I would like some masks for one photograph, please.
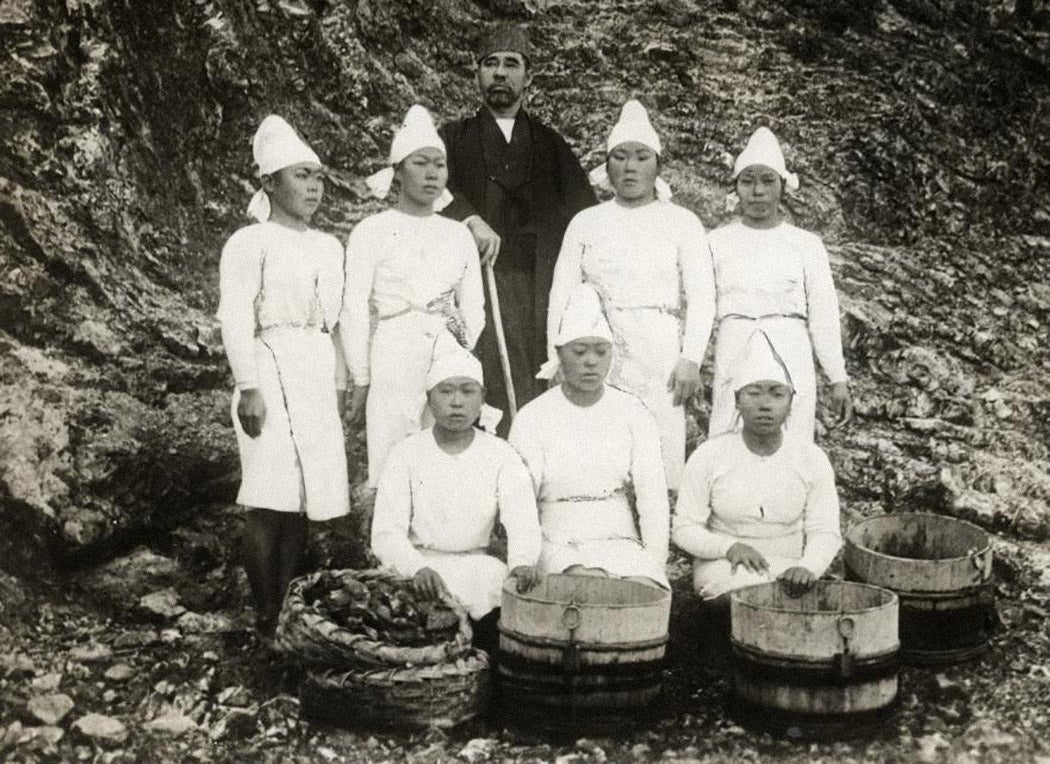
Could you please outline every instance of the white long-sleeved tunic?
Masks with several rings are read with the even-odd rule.
[[[687,463],[673,521],[673,539],[676,545],[694,557],[694,587],[705,598],[714,598],[728,591],[759,582],[773,580],[790,567],[803,566],[819,577],[825,573],[842,544],[838,498],[832,468],[825,453],[811,441],[785,442],[772,456],[758,456],[748,449],[740,432],[731,432],[702,443],[694,452]],[[771,565],[768,574],[754,574],[739,566],[734,574],[725,554],[738,541],[755,547]]]
[[[435,315],[444,319],[450,296],[466,328],[468,347],[473,347],[485,324],[484,298],[477,250],[470,232],[463,224],[435,214],[420,217],[389,209],[364,219],[351,232],[346,245],[346,275],[341,316],[345,351],[354,385],[369,385],[372,374],[372,355],[376,350],[371,340],[371,311],[375,311],[380,323],[411,313]]]
[[[246,226],[235,232],[224,246],[220,262],[220,302],[216,315],[220,322],[224,346],[238,390],[258,386],[258,370],[255,357],[254,340],[261,331],[278,326],[325,329],[330,332],[337,358],[335,383],[339,390],[347,387],[346,366],[337,328],[343,293],[343,250],[335,237],[316,230],[297,231],[272,221]]]
[[[290,512],[304,512],[312,519],[323,520],[347,514],[349,507],[346,462],[341,423],[337,414],[336,391],[346,386],[346,373],[337,326],[343,286],[342,251],[335,238],[314,230],[298,231],[270,221],[241,228],[225,244],[220,263],[220,303],[217,315],[221,323],[224,344],[237,387],[231,403],[231,413],[238,441],[242,476],[237,502],[247,506]],[[267,409],[260,434],[250,438],[240,426],[237,410],[241,391],[252,388],[259,392]]]
[[[475,431],[473,443],[459,454],[448,454],[437,445],[430,427],[403,440],[391,450],[379,482],[372,527],[372,548],[379,561],[408,578],[427,566],[438,572],[451,592],[467,605],[472,617],[479,618],[499,605],[503,581],[509,570],[521,565],[535,565],[540,551],[540,529],[531,478],[520,457],[508,443],[482,431]],[[486,553],[497,518],[505,528],[508,543],[507,564]]]
[[[473,238],[464,224],[433,214],[420,218],[390,209],[362,220],[351,232],[346,249],[346,281],[340,323],[347,362],[355,385],[370,385],[366,409],[366,428],[370,485],[376,486],[389,450],[402,439],[425,425],[425,381],[439,333],[453,330],[461,344],[472,349],[484,327],[485,313],[478,254]],[[373,310],[378,319],[373,333],[371,317]]]
[[[709,432],[710,438],[733,428],[736,416],[730,371],[752,331],[760,327],[768,333],[791,373],[796,392],[787,426],[788,434],[813,440],[816,404],[816,376],[813,361],[814,352],[830,383],[847,381],[843,355],[838,300],[825,247],[818,236],[784,222],[771,229],[755,229],[737,221],[712,231],[708,236],[714,265],[719,333],[716,349],[714,390]]]
[[[680,357],[702,364],[715,316],[715,289],[710,254],[703,225],[693,212],[667,202],[655,202],[632,209],[612,200],[579,212],[568,226],[554,273],[548,316],[548,337],[553,340],[573,286],[584,281],[593,285],[599,294],[614,336],[616,348],[608,380],[611,385],[633,393],[652,411],[659,427],[668,487],[677,488],[685,458],[685,407],[673,405],[673,394],[666,385]],[[556,358],[553,343],[548,348],[549,358]]]
[[[520,453],[531,474],[538,501],[543,542],[539,565],[546,572],[560,573],[573,566],[604,569],[610,575],[647,577],[667,587],[666,567],[669,527],[669,507],[658,433],[652,414],[631,394],[606,386],[600,400],[588,407],[572,404],[558,385],[523,407],[512,424],[509,441]]]

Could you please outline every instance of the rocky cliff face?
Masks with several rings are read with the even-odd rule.
[[[920,506],[958,514],[1015,534],[1043,536],[1050,528],[1045,386],[1050,299],[1045,262],[1050,249],[1048,44],[1045,31],[1013,26],[1002,3],[914,0],[861,4],[830,0],[651,0],[589,4],[557,0],[419,1],[331,0],[9,0],[0,6],[0,318],[0,565],[23,576],[46,571],[51,549],[76,549],[130,524],[161,529],[231,500],[236,458],[228,411],[227,372],[213,318],[220,244],[239,225],[252,186],[249,139],[259,119],[271,110],[289,117],[334,169],[317,225],[340,236],[377,205],[365,199],[358,180],[381,164],[393,125],[415,100],[447,119],[474,109],[470,46],[480,24],[507,18],[530,21],[541,56],[530,108],[561,129],[590,167],[622,100],[639,95],[650,107],[667,146],[668,179],[710,228],[724,219],[729,160],[756,124],[770,124],[783,139],[804,186],[786,205],[799,224],[819,231],[831,243],[860,415],[846,432],[825,436],[850,512]]]

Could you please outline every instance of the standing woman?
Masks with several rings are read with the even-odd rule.
[[[627,102],[608,138],[606,164],[591,176],[600,183],[607,177],[616,193],[614,199],[576,214],[566,232],[555,269],[548,313],[548,336],[553,339],[570,294],[581,281],[591,284],[599,294],[611,328],[615,347],[609,379],[611,385],[636,395],[654,415],[660,432],[667,487],[677,490],[685,459],[685,403],[700,390],[700,368],[710,335],[715,311],[714,279],[704,228],[695,214],[670,202],[670,187],[659,177],[661,144],[644,108],[636,99]],[[556,358],[553,343],[548,349],[549,359]]]
[[[308,227],[324,193],[320,159],[282,118],[271,114],[261,124],[253,140],[253,154],[263,183],[247,210],[258,222],[234,232],[223,248],[220,264],[220,303],[217,315],[221,323],[224,346],[237,385],[232,404],[242,472],[237,502],[248,509],[244,537],[244,560],[257,612],[257,629],[264,635],[272,634],[288,586],[300,562],[306,543],[306,520],[329,520],[349,513],[346,459],[340,413],[347,377],[337,331],[343,281],[341,245],[334,237]]]
[[[563,382],[524,406],[512,424],[509,440],[518,450],[531,474],[539,508],[542,543],[539,566],[542,573],[567,573],[632,578],[669,588],[665,567],[669,541],[669,504],[656,424],[652,416],[635,396],[604,384],[614,352],[611,332],[595,290],[588,284],[577,284],[568,300],[554,337]]]
[[[364,219],[352,230],[346,246],[346,284],[341,315],[343,343],[354,385],[350,413],[351,422],[366,416],[369,486],[376,487],[389,450],[403,438],[422,429],[426,400],[426,378],[439,335],[449,331],[464,348],[473,349],[485,323],[484,306],[478,251],[467,226],[434,213],[451,198],[446,189],[448,175],[445,147],[424,107],[413,105],[393,140],[387,168],[368,179],[374,195],[384,199],[395,182],[398,197],[393,207]],[[373,336],[370,320],[373,309],[378,319]]]
[[[788,172],[778,140],[768,128],[759,127],[735,162],[734,174],[741,218],[714,231],[708,236],[714,263],[719,325],[709,438],[733,429],[737,421],[734,396],[729,377],[730,368],[743,351],[748,338],[757,327],[766,332],[779,351],[793,379],[795,395],[785,435],[812,441],[814,433],[817,392],[814,351],[831,385],[832,428],[849,420],[852,410],[843,355],[839,317],[839,305],[825,247],[819,237],[783,221],[778,205],[785,186],[790,190],[798,189],[798,176]]]

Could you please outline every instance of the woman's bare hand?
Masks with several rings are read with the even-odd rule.
[[[240,395],[237,407],[237,416],[243,430],[251,439],[260,436],[266,417],[266,404],[261,392],[258,388],[249,388],[240,391]]]

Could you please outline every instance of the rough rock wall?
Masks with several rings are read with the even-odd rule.
[[[432,65],[444,71],[469,65],[469,57],[436,55],[422,44],[417,55],[405,41],[419,24],[468,28],[454,4],[409,3],[391,12],[385,3],[345,3],[320,16],[309,6],[247,2],[41,2],[3,6],[3,146],[0,150],[0,263],[5,275],[0,293],[5,360],[0,377],[3,511],[0,528],[14,548],[7,565],[21,572],[32,571],[55,536],[70,546],[90,542],[142,515],[165,515],[213,498],[208,487],[230,501],[228,473],[237,466],[228,417],[227,374],[214,319],[218,251],[225,237],[243,223],[241,212],[252,187],[248,140],[259,118],[270,110],[285,114],[305,132],[348,185],[376,162],[392,121],[409,102],[438,87]],[[353,193],[337,186],[319,224],[342,232],[363,212]]]
[[[290,118],[334,169],[317,224],[340,235],[377,205],[364,198],[359,180],[382,162],[392,127],[414,100],[447,119],[475,108],[469,48],[479,25],[498,18],[530,19],[541,56],[530,109],[561,128],[590,167],[621,102],[634,94],[646,100],[667,146],[667,174],[683,202],[712,226],[724,219],[727,164],[755,124],[769,124],[781,135],[804,188],[786,204],[799,224],[821,231],[834,247],[861,416],[847,433],[826,437],[851,507],[930,505],[1038,535],[1048,529],[1045,413],[1046,259],[1050,229],[1047,46],[1045,31],[1011,28],[999,3],[700,0],[489,0],[343,0],[8,0],[0,4],[0,347],[0,565],[23,574],[41,570],[43,548],[82,545],[132,521],[170,525],[193,507],[229,500],[236,460],[228,421],[227,374],[214,322],[218,249],[238,225],[252,185],[248,139],[261,116],[273,110]]]

